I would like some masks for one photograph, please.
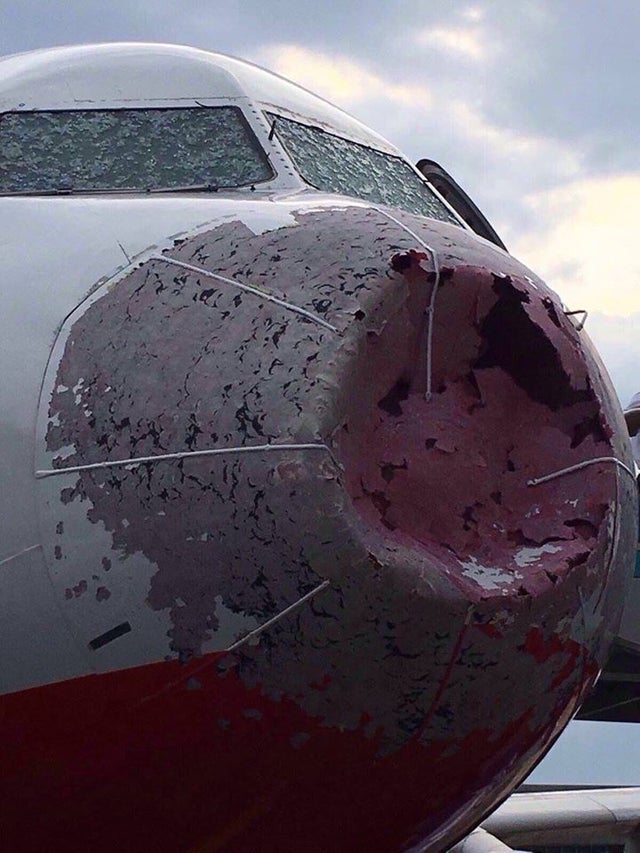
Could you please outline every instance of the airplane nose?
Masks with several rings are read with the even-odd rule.
[[[634,488],[620,414],[586,337],[573,326],[557,297],[514,260],[457,227],[354,205],[291,213],[249,204],[236,219],[176,241],[92,296],[66,323],[64,351],[44,384],[51,390],[46,445],[52,476],[42,479],[51,531],[79,529],[77,503],[89,506],[86,558],[109,568],[95,602],[82,599],[90,626],[115,602],[132,601],[131,626],[145,607],[157,615],[154,660],[170,652],[184,660],[213,650],[223,655],[219,678],[233,678],[272,704],[260,711],[290,753],[310,738],[332,750],[307,769],[296,759],[289,767],[286,814],[303,814],[309,827],[319,772],[333,814],[350,821],[351,809],[336,796],[345,772],[365,815],[372,803],[389,817],[388,850],[414,836],[440,848],[453,841],[473,799],[476,819],[530,768],[593,683],[619,614],[625,554],[634,536]],[[60,559],[55,574],[64,605],[75,618],[77,578]],[[149,571],[126,575],[127,596],[107,595],[121,563],[146,559]],[[358,819],[354,837],[366,838],[366,819]],[[56,533],[56,557],[65,555],[65,540]]]

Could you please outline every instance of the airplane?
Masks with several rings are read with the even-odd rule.
[[[337,107],[271,72],[222,54],[172,44],[117,43],[44,49],[0,59],[0,239],[2,263],[0,422],[0,718],[2,729],[2,849],[89,851],[443,851],[462,841],[520,785],[592,692],[612,647],[640,650],[637,580],[633,581],[637,510],[634,466],[619,403],[579,312],[571,311],[539,277],[509,254],[487,219],[442,167],[428,159],[415,167],[389,142]]]

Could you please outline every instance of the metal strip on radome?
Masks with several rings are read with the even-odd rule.
[[[0,560],[0,567],[1,567],[35,550],[42,548],[42,544],[38,543],[25,548],[20,551],[13,554]]]
[[[430,298],[430,302],[426,310],[427,314],[426,371],[427,372],[425,398],[428,402],[432,396],[432,351],[433,329],[435,310],[435,301],[440,282],[440,266],[438,256],[435,250],[408,227],[385,210],[375,207],[378,212],[397,225],[414,239],[425,249],[430,253],[434,267],[435,279]]]
[[[527,481],[527,486],[535,486],[566,474],[574,472],[594,464],[607,462],[615,464],[625,471],[636,481],[635,473],[624,463],[616,457],[598,457],[578,463],[576,464],[542,476],[537,478],[533,478]]]
[[[227,648],[225,652],[230,652],[234,651],[259,635],[279,621],[300,607],[310,599],[330,585],[330,581],[327,579],[299,599],[266,622],[244,636]]]
[[[295,611],[312,598],[330,586],[330,580],[326,579],[295,602],[285,608],[266,622],[242,637],[230,646],[220,651],[219,654],[225,655],[238,649],[255,637],[259,635],[288,615]],[[143,698],[138,704],[141,705],[154,699],[181,683],[183,679],[179,678],[165,686],[157,692]],[[190,676],[193,677],[206,668],[212,665],[213,661],[205,656],[203,662],[195,669],[190,671]]]
[[[186,451],[142,457],[138,457],[116,460],[111,460],[83,465],[36,470],[35,475],[38,479],[59,475],[116,467],[134,466],[158,462],[209,456],[227,455],[247,453],[271,452],[306,451],[323,450],[330,454],[330,449],[326,444],[272,444],[245,446],[228,448],[218,448],[196,451]]]
[[[331,331],[339,334],[339,329],[311,312],[305,309],[273,296],[257,287],[241,283],[234,280],[194,265],[161,255],[153,254],[147,259],[159,261],[182,268],[190,272],[220,281],[246,292],[250,293],[300,315],[313,322]]]

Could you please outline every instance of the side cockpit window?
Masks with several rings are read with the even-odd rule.
[[[305,181],[320,190],[352,196],[376,203],[396,207],[421,215],[457,224],[460,223],[443,202],[401,157],[393,156],[329,133],[318,127],[309,126],[278,115],[268,114],[268,118]]]
[[[11,112],[0,115],[0,193],[75,191],[169,191],[202,187],[210,189],[246,186],[272,179],[273,171],[266,156],[237,106],[213,107]]]

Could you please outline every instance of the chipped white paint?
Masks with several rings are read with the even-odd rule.
[[[507,573],[495,567],[481,565],[474,556],[469,558],[471,559],[460,563],[463,567],[463,576],[469,578],[475,582],[486,591],[491,591],[500,589],[505,584],[513,584],[516,578],[513,574]]]
[[[68,458],[72,456],[77,452],[77,448],[73,444],[63,445],[57,452],[61,462]],[[85,411],[85,416],[90,417]]]
[[[539,561],[544,554],[549,553],[556,553],[562,551],[561,547],[553,545],[551,542],[538,547],[525,547],[519,550],[514,556],[514,562],[520,567],[526,567]]]

